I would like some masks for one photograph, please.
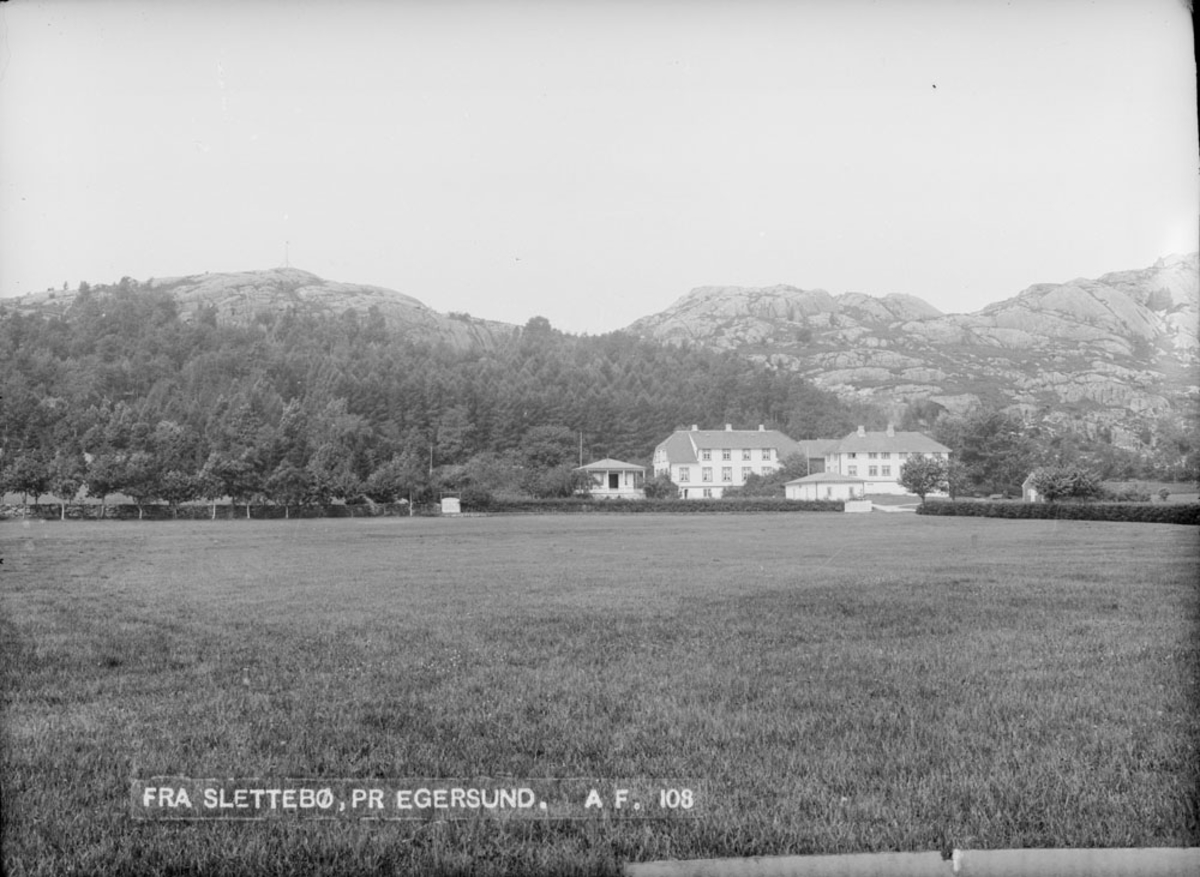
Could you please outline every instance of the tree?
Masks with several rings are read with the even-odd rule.
[[[405,497],[421,479],[418,473],[414,471],[414,461],[404,455],[397,455],[371,472],[364,485],[364,494],[374,502],[394,503]]]
[[[972,489],[995,493],[1019,494],[1021,484],[1034,463],[1035,449],[1020,417],[1009,413],[985,409],[980,409],[963,418],[942,417],[937,420],[935,438],[952,449],[956,460],[962,468],[962,478]]]
[[[199,497],[201,492],[201,485],[198,477],[190,473],[176,469],[170,469],[162,474],[159,484],[159,496],[168,502],[173,517],[178,518],[178,504],[191,501]]]
[[[1099,481],[1090,473],[1078,467],[1072,466],[1041,467],[1031,474],[1031,486],[1048,502],[1055,502],[1062,499],[1088,500],[1100,497],[1102,490]]]
[[[952,457],[945,461],[946,479],[946,490],[951,500],[955,500],[969,489],[969,484],[963,466]]]
[[[781,461],[781,467],[766,474],[750,474],[741,486],[724,490],[722,495],[726,497],[784,497],[786,493],[785,483],[809,475],[809,461],[804,454],[793,454]]]
[[[259,476],[250,451],[238,457],[214,450],[210,455],[200,474],[200,488],[202,496],[213,501],[213,515],[215,519],[215,499],[228,494],[232,500],[246,502],[246,519],[251,517],[251,504],[254,497],[261,491],[262,480]]]
[[[223,455],[219,452],[213,450],[210,454],[201,470],[196,476],[196,491],[198,497],[209,500],[211,504],[211,519],[215,521],[217,500],[226,495],[226,491],[223,473],[225,462]]]
[[[101,503],[101,520],[106,516],[106,496],[117,491],[124,476],[121,453],[105,452],[93,456],[88,462],[84,482],[88,495],[99,498]]]
[[[947,489],[947,470],[945,462],[939,459],[923,456],[915,456],[908,459],[902,466],[900,471],[899,482],[907,491],[917,494],[923,504],[928,493]]]
[[[311,498],[321,504],[329,502],[333,498],[348,500],[361,495],[363,491],[363,484],[351,468],[350,461],[339,447],[327,444],[317,448],[309,462],[307,469],[311,479]]]
[[[119,461],[120,472],[118,486],[133,499],[138,508],[138,519],[143,519],[145,505],[158,499],[161,491],[160,472],[153,454],[143,451],[135,451],[121,457]]]
[[[522,438],[520,450],[525,466],[535,469],[547,469],[557,467],[570,461],[576,457],[578,449],[578,437],[573,431],[562,425],[542,425],[530,428]]]
[[[87,463],[79,452],[59,451],[51,463],[49,474],[49,489],[60,499],[60,520],[65,520],[65,511],[68,501],[73,500],[84,483]]]
[[[0,483],[4,490],[22,493],[23,504],[27,504],[27,496],[32,493],[35,506],[41,495],[47,492],[50,479],[50,472],[46,462],[34,454],[22,454],[0,472]]]
[[[540,498],[563,498],[587,493],[593,484],[591,478],[586,472],[577,470],[571,463],[565,463],[549,469],[534,470],[528,473],[525,483],[526,489],[534,496]]]
[[[645,496],[649,499],[674,499],[678,497],[678,487],[665,472],[645,481],[643,487]]]
[[[285,506],[285,518],[290,518],[290,506],[304,504],[313,493],[313,479],[310,472],[297,466],[285,458],[266,480],[265,489],[268,496],[275,502]]]

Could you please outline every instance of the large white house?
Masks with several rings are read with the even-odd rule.
[[[735,430],[730,423],[722,430],[701,430],[696,424],[687,430],[679,429],[656,447],[653,457],[653,469],[656,476],[666,474],[678,487],[681,498],[716,498],[722,496],[725,489],[743,485],[750,474],[767,475],[780,468],[783,460],[794,454],[804,454],[801,445],[777,430],[768,430],[761,424],[757,430]]]
[[[907,494],[906,489],[899,484],[900,469],[909,458],[919,455],[948,461],[950,454],[949,448],[919,432],[897,431],[890,425],[886,431],[867,431],[861,425],[858,430],[824,449],[824,471],[863,480],[865,494]]]

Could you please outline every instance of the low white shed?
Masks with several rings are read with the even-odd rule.
[[[865,493],[865,480],[830,472],[819,472],[785,483],[785,497],[789,499],[806,500],[847,500],[861,498]]]

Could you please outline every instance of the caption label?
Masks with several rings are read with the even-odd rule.
[[[676,779],[512,778],[296,779],[292,778],[204,779],[176,776],[157,776],[131,780],[131,805],[133,818],[157,820],[236,819],[240,820],[287,819],[467,820],[474,819],[643,819],[693,817],[702,815],[709,801],[702,782]]]

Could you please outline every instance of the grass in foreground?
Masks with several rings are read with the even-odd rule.
[[[3,849],[7,873],[611,874],[626,860],[962,848],[1200,844],[1197,694],[1197,548],[1194,528],[1069,522],[792,514],[693,518],[608,516],[326,521],[3,524]],[[254,777],[681,776],[705,779],[713,792],[705,816],[697,820],[629,823],[138,823],[128,815],[128,780],[156,774]]]

